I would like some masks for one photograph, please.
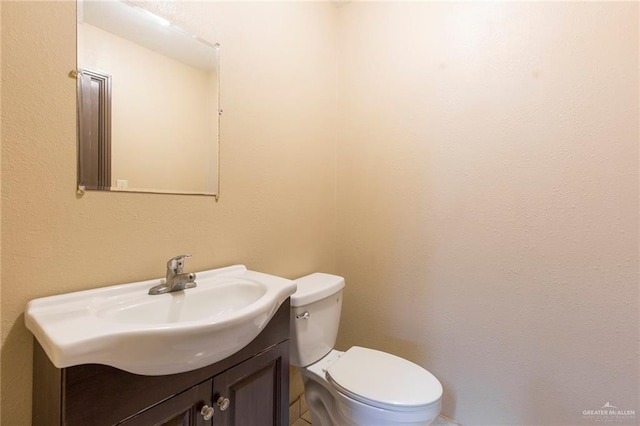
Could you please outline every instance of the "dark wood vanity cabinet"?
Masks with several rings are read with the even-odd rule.
[[[58,369],[52,364],[38,343],[34,344],[33,426],[67,425],[72,426],[99,426],[106,425],[141,426],[161,425],[166,426],[272,426],[288,425],[289,361],[289,301],[287,300],[279,309],[268,325],[249,345],[233,355],[217,363],[189,372],[164,376],[140,376],[107,366],[94,364]]]

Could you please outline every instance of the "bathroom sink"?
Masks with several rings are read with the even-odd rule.
[[[202,288],[198,291],[183,291],[168,293],[171,297],[150,297],[146,294],[129,295],[125,297],[113,297],[92,302],[89,309],[97,317],[109,321],[132,324],[145,324],[149,325],[185,323],[205,318],[210,319],[229,318],[235,313],[253,304],[266,294],[268,286],[258,281],[250,280],[246,279],[221,280],[218,285]],[[241,321],[243,312],[236,319]]]
[[[26,326],[34,335],[54,365],[59,368],[91,363],[109,365],[132,373],[144,375],[165,375],[193,370],[219,361],[240,350],[254,339],[266,325],[282,303],[296,290],[296,284],[291,280],[248,270],[243,264],[196,273],[197,288],[158,295],[148,295],[148,290],[160,280],[152,280],[95,289],[36,299],[27,304],[25,315]]]

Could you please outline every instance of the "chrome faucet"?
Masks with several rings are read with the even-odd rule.
[[[157,295],[186,289],[196,287],[195,279],[196,275],[195,273],[184,273],[184,263],[186,259],[191,257],[190,253],[183,255],[177,256],[167,261],[166,279],[158,285],[154,286],[149,290],[148,294],[153,295]]]

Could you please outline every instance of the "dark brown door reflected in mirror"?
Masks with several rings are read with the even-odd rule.
[[[99,72],[81,68],[77,73],[79,97],[78,116],[78,154],[80,159],[78,167],[79,185],[92,190],[109,190],[111,179],[111,76]]]

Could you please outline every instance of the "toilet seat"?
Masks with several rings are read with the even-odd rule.
[[[326,371],[326,377],[329,383],[340,392],[349,397],[365,404],[388,410],[399,411],[412,411],[423,408],[439,401],[443,391],[440,382],[429,372],[416,364],[402,358],[383,352],[371,349],[354,346],[342,354],[339,359],[329,365]]]

